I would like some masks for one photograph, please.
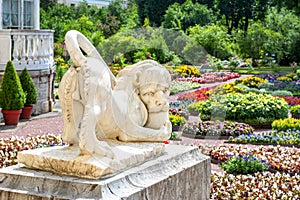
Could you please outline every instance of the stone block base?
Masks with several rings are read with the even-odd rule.
[[[69,176],[59,175],[49,172],[27,169],[21,164],[1,169],[0,172],[0,199],[91,199],[106,199],[110,200],[119,199],[135,199],[176,200],[183,199],[194,200],[209,199],[211,166],[209,157],[202,155],[197,147],[174,145],[166,145],[165,152],[163,155],[143,163],[139,165],[120,172],[116,174],[96,180],[91,180]]]

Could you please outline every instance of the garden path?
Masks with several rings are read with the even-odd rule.
[[[44,114],[32,117],[30,120],[21,120],[17,126],[5,126],[3,122],[0,122],[0,138],[6,137],[17,136],[19,137],[28,135],[29,134],[34,136],[35,135],[52,134],[57,135],[62,134],[63,128],[63,121],[61,115],[61,111],[59,101],[57,101],[54,106],[54,111],[49,113]],[[200,147],[200,149],[205,150],[207,147],[224,143],[225,140],[196,139],[184,137],[181,137],[182,141],[172,141],[172,143],[182,144],[189,145],[195,145]],[[205,84],[201,84],[201,87],[210,87],[221,84],[234,81],[237,79],[232,79],[225,82],[221,82]],[[219,165],[212,164],[212,171],[223,171],[217,166]],[[169,101],[175,101],[180,93],[178,94],[172,95],[169,97]],[[190,116],[189,120],[194,121],[201,120],[197,117]],[[250,75],[243,75],[239,78],[244,78]]]

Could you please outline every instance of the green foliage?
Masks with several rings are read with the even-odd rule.
[[[20,81],[19,77],[12,62],[8,61],[6,65],[6,66],[1,84],[0,97],[0,107],[4,110],[18,110],[23,108],[26,100],[26,95],[23,90]]]
[[[276,32],[282,36],[280,40],[276,43],[274,48],[278,48],[277,52],[271,52],[278,54],[283,59],[282,62],[283,64],[288,65],[294,61],[300,62],[300,45],[299,47],[300,41],[300,16],[295,14],[293,11],[282,8],[279,11],[274,8],[270,8],[266,17],[265,27],[269,27],[270,31]],[[273,44],[270,44],[270,48],[271,46]],[[280,61],[282,60],[277,60]]]
[[[262,23],[252,23],[248,30],[246,37],[242,31],[238,31],[235,35],[236,40],[239,45],[240,52],[254,59],[259,59],[268,60],[270,59],[268,55],[272,54],[276,54],[277,56],[276,58],[279,62],[282,58],[282,54],[281,43],[283,39],[283,35],[280,33],[276,31],[270,30],[271,29],[265,27]]]
[[[239,154],[238,156],[232,156],[229,160],[224,163],[223,163],[219,166],[227,172],[227,173],[234,174],[253,174],[260,171],[260,172],[268,170],[269,166],[267,165],[265,161],[258,160],[254,155],[250,154],[243,155]]]
[[[284,131],[291,129],[300,130],[300,119],[290,118],[284,118],[282,119],[274,120],[272,124],[272,128],[273,130]]]
[[[189,36],[193,38],[211,55],[215,57],[219,58],[223,60],[227,59],[232,56],[233,48],[234,44],[231,41],[231,36],[227,34],[226,29],[224,26],[212,25],[208,25],[203,27],[197,26],[192,27],[188,29]]]
[[[57,5],[57,0],[40,0],[40,7],[45,10],[47,10],[54,6],[56,3]]]
[[[144,21],[146,17],[147,18],[150,20],[150,25],[155,27],[159,27],[160,26],[164,16],[165,12],[169,6],[177,2],[180,3],[182,3],[186,1],[184,0],[163,0],[165,1],[157,0],[136,0],[136,3],[138,7],[138,12],[140,19],[141,25]]]
[[[240,29],[245,31],[246,34],[248,27],[248,26],[250,22],[250,19],[261,20],[263,19],[267,9],[268,3],[268,1],[264,0],[234,0],[230,1],[224,0],[216,0],[216,6],[219,10],[220,19],[221,18],[225,18],[225,25],[227,26],[228,32],[230,35],[234,29],[236,29],[240,28]]]
[[[274,96],[278,96],[282,97],[291,96],[292,98],[293,94],[291,91],[283,90],[277,90],[270,93],[271,94]]]
[[[37,103],[38,95],[37,90],[35,84],[32,79],[26,67],[22,70],[22,71],[19,77],[22,88],[26,95],[26,100],[25,105],[29,105]]]
[[[295,106],[291,106],[290,109],[291,114],[300,114],[300,105],[293,105]]]
[[[145,43],[143,38],[137,38],[133,36],[129,36],[116,34],[109,38],[104,40],[101,44],[97,46],[98,51],[99,51],[106,63],[112,63],[114,56],[119,54],[120,52],[125,54],[124,55],[128,62],[129,60],[130,59],[126,57],[126,54],[134,51],[139,49],[144,46],[145,46]]]
[[[113,56],[120,52],[124,53],[124,57],[127,59],[127,63],[134,63],[140,60],[150,58],[155,60],[161,63],[165,63],[173,60],[174,54],[169,48],[168,44],[166,42],[165,38],[168,35],[161,29],[157,29],[148,27],[146,28],[137,29],[129,31],[130,30],[126,31],[116,34],[109,38],[103,41],[97,48],[100,52],[104,59],[107,63],[111,63]]]
[[[267,118],[278,119],[287,117],[289,108],[288,105],[284,99],[274,97],[268,94],[256,94],[251,92],[247,94],[234,93],[230,93],[221,96],[217,95],[215,99],[211,97],[210,99],[201,104],[199,108],[200,115],[201,119],[203,116],[206,117],[204,120],[208,120],[207,119],[207,116],[211,116],[218,112],[221,116],[221,110],[224,114],[226,113],[225,119],[230,120],[240,121],[244,122],[246,119]]]
[[[178,3],[176,3],[168,7],[164,16],[164,22],[163,20],[162,25],[164,28],[168,28],[176,30],[181,30],[185,31],[189,27],[197,25],[204,26],[211,23],[215,22],[216,20],[212,10],[208,9],[206,5],[203,5],[198,3],[194,3],[190,0],[187,0],[186,2],[181,5]]]

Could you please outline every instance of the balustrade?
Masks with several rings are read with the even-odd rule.
[[[6,38],[6,39],[11,41],[5,43],[9,44],[8,47],[1,47],[5,48],[0,51],[6,51],[6,54],[11,54],[10,58],[13,62],[17,70],[22,70],[25,66],[29,70],[34,70],[47,69],[52,68],[54,64],[53,53],[53,31],[51,30],[0,30],[4,32],[1,33],[2,40]],[[6,64],[7,60],[6,62],[1,61],[4,63],[0,63],[0,69],[2,68],[1,66]]]

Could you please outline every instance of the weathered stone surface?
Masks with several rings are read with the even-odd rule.
[[[209,199],[210,179],[210,158],[200,153],[199,149],[196,147],[176,145],[166,145],[166,151],[163,155],[139,165],[128,169],[117,174],[113,174],[108,177],[103,177],[98,180],[90,180],[65,176],[59,176],[50,172],[27,169],[20,165],[5,168],[0,170],[0,199],[69,199],[106,199],[110,200],[119,199],[126,199],[130,200],[141,199],[170,200],[177,200],[181,199],[192,200],[204,200]]]
[[[106,143],[107,139],[116,141],[129,142],[162,142],[170,138],[172,130],[172,125],[169,119],[169,106],[168,99],[170,88],[171,78],[170,74],[166,68],[155,61],[151,60],[144,60],[127,67],[120,71],[117,77],[112,74],[109,68],[90,41],[86,37],[76,30],[71,30],[66,33],[65,40],[66,47],[73,62],[71,66],[64,75],[60,83],[58,91],[64,125],[62,139],[72,146],[79,146],[80,156],[76,152],[73,154],[79,156],[75,160],[81,159],[83,155],[98,157],[101,156],[110,159],[118,156],[118,152],[114,152],[115,146]],[[107,163],[109,169],[124,169],[119,167],[119,163],[113,162]],[[67,169],[70,163],[60,162],[60,168]],[[85,174],[91,173],[87,171],[79,173],[81,178]],[[103,174],[116,172],[117,170],[109,172],[109,170]],[[83,55],[82,50],[87,53],[87,57]],[[61,151],[61,157],[67,153]],[[130,162],[125,164],[126,167],[130,166]],[[131,156],[136,156],[133,151]],[[131,144],[124,149],[130,148]],[[145,151],[140,148],[139,152]],[[124,156],[122,151],[120,157]],[[144,162],[144,158],[139,161]],[[39,165],[41,170],[43,165]],[[75,174],[75,171],[70,174]],[[135,164],[139,162],[132,162]]]
[[[108,143],[112,148],[115,158],[111,159],[107,157],[91,154],[81,155],[80,150],[78,146],[67,146],[61,147],[43,148],[19,152],[18,157],[18,161],[30,168],[38,169],[55,172],[61,174],[69,175],[93,179],[98,179],[102,176],[116,172],[145,161],[156,156],[161,155],[164,151],[165,144],[161,143],[128,143],[113,141]]]

